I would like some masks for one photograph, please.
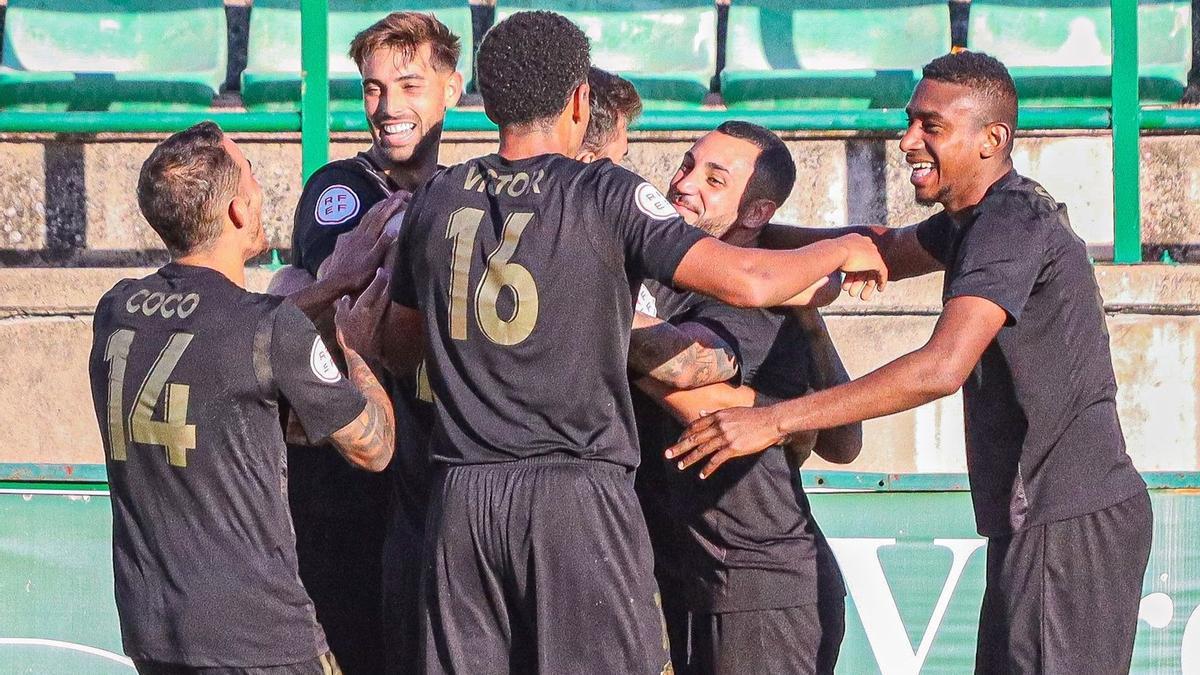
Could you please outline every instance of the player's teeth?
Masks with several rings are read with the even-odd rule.
[[[411,123],[404,123],[402,124],[385,125],[383,128],[385,133],[391,134],[408,132],[415,128],[415,125]]]

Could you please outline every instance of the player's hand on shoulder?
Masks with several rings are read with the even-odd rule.
[[[889,271],[878,248],[871,238],[858,234],[848,234],[836,239],[846,249],[846,257],[841,269],[846,274],[841,287],[852,295],[867,301],[876,290],[882,292],[888,282]]]
[[[348,293],[354,293],[370,284],[377,270],[384,264],[386,256],[396,237],[385,230],[388,220],[408,203],[406,198],[394,196],[373,206],[355,228],[339,236],[333,252],[321,267],[317,278],[334,281]]]
[[[382,328],[384,315],[389,304],[388,289],[390,275],[385,268],[378,268],[373,279],[358,297],[352,300],[349,296],[344,296],[336,302],[334,320],[337,333],[337,340],[343,350],[348,349],[365,356],[378,357],[382,351]]]

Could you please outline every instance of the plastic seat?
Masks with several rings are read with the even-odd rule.
[[[246,108],[257,110],[297,110],[300,102],[301,28],[299,0],[255,0],[250,12],[247,66],[241,78],[241,92]],[[391,12],[400,10],[432,13],[460,39],[461,50],[458,68],[469,79],[472,54],[472,28],[470,8],[466,0],[433,0],[399,3],[387,0],[329,0],[329,64],[331,109],[355,111],[362,108],[361,78],[357,68],[348,55],[349,46],[355,35]]]
[[[137,110],[192,109],[210,106],[226,74],[227,50],[226,20],[222,0],[8,0],[0,70],[0,108],[49,111],[68,110]]]
[[[716,9],[712,0],[638,0],[632,3],[613,0],[499,0],[497,4],[497,22],[516,12],[534,9],[554,11],[564,15],[582,28],[591,40],[591,57],[594,65],[619,74],[633,83],[647,108],[697,108],[708,93],[716,70]]]
[[[721,77],[721,94],[730,109],[826,109],[837,110],[904,107],[919,77],[921,66],[950,49],[949,13],[944,0],[736,0],[730,8],[726,66]]]
[[[971,6],[968,41],[970,48],[995,55],[1009,67],[1023,105],[1110,105],[1111,44],[1110,7],[1108,0],[975,0]],[[1178,101],[1184,90],[1191,61],[1191,27],[1190,4],[1188,0],[1141,0],[1138,11],[1139,37],[1139,88],[1144,103],[1173,103]]]

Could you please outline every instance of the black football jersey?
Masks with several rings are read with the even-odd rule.
[[[244,667],[301,662],[328,649],[310,600],[298,578],[294,536],[286,498],[286,464],[280,405],[291,405],[311,438],[325,438],[357,417],[366,405],[363,396],[342,376],[311,322],[298,308],[278,297],[247,292],[213,269],[171,263],[147,278],[121,281],[101,299],[94,317],[94,339],[89,368],[94,403],[103,438],[113,514],[113,556],[116,600],[125,650],[132,658],[210,667]]]
[[[670,282],[682,257],[705,233],[686,224],[658,190],[638,176],[607,161],[585,164],[554,154],[511,161],[491,154],[438,172],[413,199],[400,234],[392,296],[397,303],[422,310],[426,325],[428,376],[438,415],[431,442],[434,461],[455,464],[500,462],[557,453],[636,467],[638,454],[626,367],[635,290],[643,277]]]

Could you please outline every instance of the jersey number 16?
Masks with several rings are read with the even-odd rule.
[[[474,292],[475,315],[480,329],[489,340],[499,345],[510,346],[520,343],[532,333],[538,317],[538,293],[534,279],[526,268],[510,261],[526,228],[535,214],[527,212],[513,212],[506,217],[500,243],[487,259],[485,272]],[[472,208],[459,208],[450,217],[445,237],[453,240],[449,305],[449,324],[451,337],[456,340],[467,340],[467,312],[470,270],[476,236],[485,214],[483,210]],[[501,318],[498,305],[501,289],[508,287],[513,295],[513,310],[510,318]]]

